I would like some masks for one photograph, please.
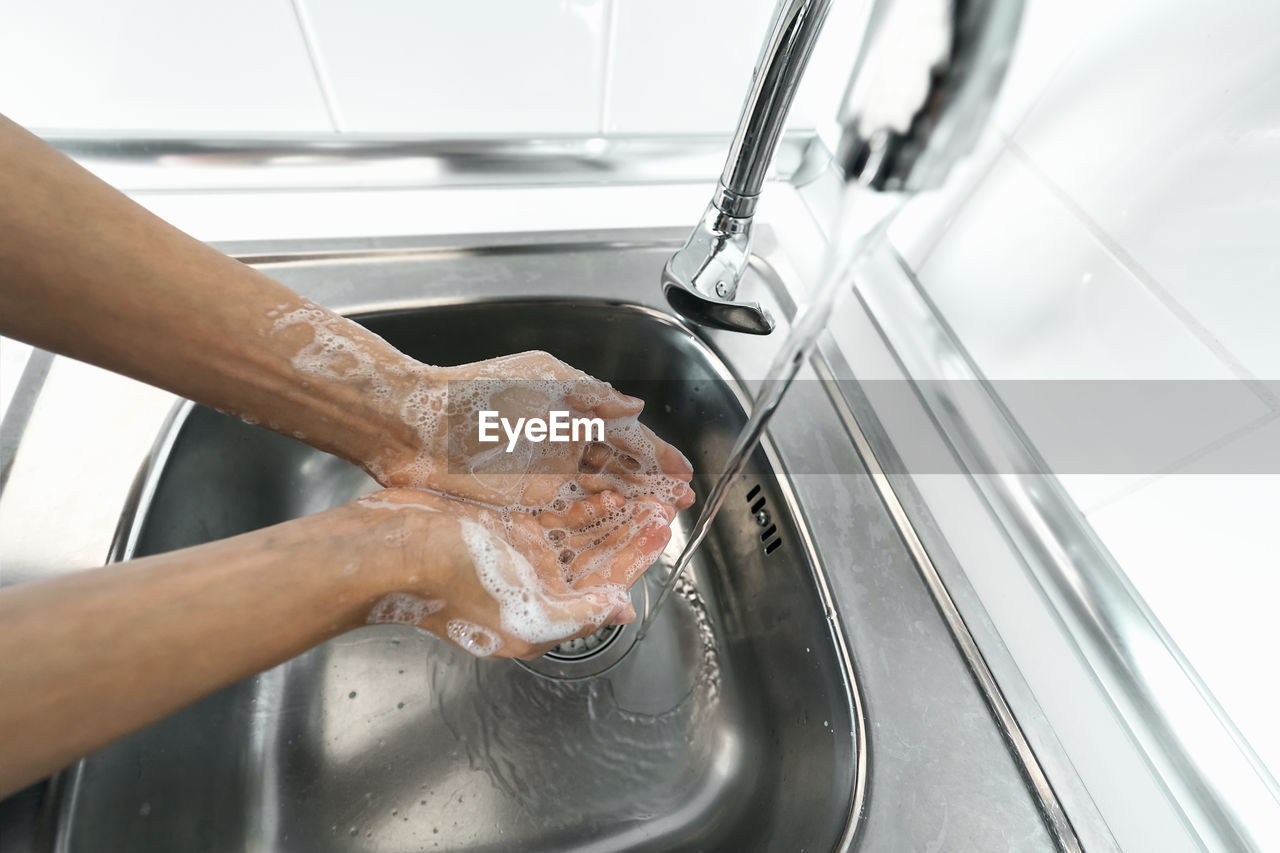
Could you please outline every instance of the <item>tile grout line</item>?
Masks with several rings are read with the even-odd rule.
[[[611,99],[612,76],[617,30],[617,0],[606,0],[604,43],[604,49],[602,53],[602,66],[600,71],[601,89],[598,114],[598,135],[603,136],[607,133]]]
[[[1016,141],[1006,138],[1006,150],[1027,168],[1037,179],[1123,268],[1139,282],[1239,379],[1265,404],[1274,411],[1280,411],[1280,399],[1256,376],[1210,331],[1199,322],[1196,317],[1158,282],[1148,271],[1061,188],[1038,167]]]
[[[330,82],[321,64],[318,47],[310,20],[303,7],[304,0],[290,0],[297,20],[312,69],[333,129],[337,133],[345,133],[347,129]]]

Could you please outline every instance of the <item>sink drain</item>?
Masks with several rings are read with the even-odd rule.
[[[648,610],[648,592],[643,577],[630,591],[631,601],[638,617],[632,623],[620,626],[609,625],[586,637],[570,640],[558,645],[541,657],[530,661],[515,660],[517,664],[541,676],[558,680],[574,680],[592,677],[606,672],[621,660],[635,643],[639,628]]]
[[[548,652],[546,656],[563,661],[575,661],[582,660],[603,652],[621,635],[623,626],[613,625],[608,625],[593,634],[583,638],[577,638],[561,643]]]

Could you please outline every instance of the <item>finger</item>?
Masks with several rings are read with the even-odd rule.
[[[588,625],[576,632],[557,641],[534,644],[529,645],[526,651],[514,655],[524,660],[531,660],[540,657],[563,643],[589,636],[600,629],[592,625]]]
[[[592,441],[587,443],[583,446],[577,469],[584,473],[599,473],[603,471],[612,459],[614,454],[613,448],[608,443]]]
[[[694,503],[696,497],[689,483],[673,478],[645,476],[627,472],[619,473],[606,464],[605,470],[595,473],[579,473],[574,480],[586,495],[608,490],[617,492],[634,499],[649,499],[673,503],[677,509],[686,509]]]
[[[604,491],[571,505],[567,513],[567,521],[571,530],[581,529],[613,515],[626,505],[626,499],[621,495],[612,491]]]
[[[575,637],[589,636],[611,619],[624,617],[631,609],[629,596],[624,587],[617,585],[597,586],[574,591],[566,595],[558,596],[557,609],[561,611],[560,619],[577,624],[578,628],[559,642]]]
[[[653,459],[662,474],[677,482],[664,485],[665,494],[654,496],[672,499],[678,509],[686,509],[694,503],[695,496],[688,484],[691,479],[693,471],[691,463],[677,448],[661,439],[647,427],[637,422],[612,430],[608,436],[609,442],[620,452],[631,458],[640,460]],[[614,477],[630,484],[653,487],[650,478],[654,472],[646,470],[643,464],[637,468],[624,464],[617,466],[606,463],[595,468],[600,474]],[[595,461],[603,461],[603,454],[596,450]]]
[[[538,521],[545,530],[578,531],[612,515],[626,505],[626,499],[614,491],[605,490],[591,495],[584,499],[572,502],[564,512],[545,511],[538,515]]]
[[[648,469],[652,467],[642,463],[639,458],[623,449],[606,443],[593,442],[584,447],[578,468],[579,472],[597,474],[628,483],[644,483],[653,472]]]
[[[576,384],[567,397],[567,402],[577,410],[609,420],[613,419],[635,417],[643,410],[644,402],[638,398],[623,394],[607,383],[597,380],[588,380]]]
[[[514,656],[527,660],[542,656],[560,644],[576,639],[588,637],[607,624],[625,625],[636,620],[637,614],[628,595],[615,585],[608,587],[573,593],[569,596],[558,596],[560,618],[585,623],[578,630],[556,641],[528,645],[527,649],[513,650]]]
[[[631,585],[658,560],[671,537],[671,530],[669,526],[656,522],[647,526],[631,543],[612,559],[609,568],[609,579],[613,582]]]
[[[693,471],[691,463],[678,449],[658,436],[644,424],[636,423],[618,426],[607,433],[608,441],[615,447],[639,459],[653,458],[660,471],[666,475],[688,482],[691,478]]]
[[[653,472],[637,459],[649,458],[645,450],[619,436],[612,436],[611,441],[616,439],[626,445],[622,448],[595,442],[584,446],[575,481],[588,493],[609,489],[635,497],[640,495],[671,501],[680,509],[690,507],[696,498],[688,484],[692,474],[691,466],[682,454],[672,446],[654,437],[660,446],[657,450],[659,464],[674,472],[669,474],[664,468],[657,481]]]
[[[514,656],[521,660],[530,661],[539,658],[554,648],[560,643],[543,643],[529,646],[527,650]]]
[[[660,469],[667,475],[688,483],[693,475],[693,468],[687,457],[673,445],[663,440],[642,424],[640,425],[654,445],[655,451]]]
[[[571,577],[581,576],[588,568],[604,564],[612,553],[619,551],[647,525],[656,521],[668,526],[676,513],[674,508],[648,498],[631,501],[620,511],[616,510],[578,528],[573,534],[563,538],[561,547],[571,549],[568,565]],[[584,555],[584,559],[578,559],[579,555]]]
[[[584,494],[594,494],[606,491],[610,491],[622,494],[631,491],[634,484],[611,473],[581,472],[572,479],[581,489]]]
[[[574,582],[575,589],[606,584],[621,584],[628,587],[650,566],[656,561],[670,539],[671,531],[665,520],[660,518],[647,524],[628,540],[616,547],[602,546],[581,556],[585,573]]]

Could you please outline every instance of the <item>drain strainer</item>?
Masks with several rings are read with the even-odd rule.
[[[640,625],[647,614],[648,598],[646,584],[642,578],[630,590],[631,600],[637,616],[633,622],[624,626],[609,625],[586,637],[565,641],[537,659],[530,661],[515,660],[517,664],[539,675],[558,680],[574,680],[592,677],[604,673],[620,661],[635,643]]]
[[[593,634],[583,638],[577,638],[561,643],[548,652],[546,656],[553,657],[559,660],[570,661],[581,660],[600,653],[607,649],[610,644],[620,636],[622,626],[608,625]]]

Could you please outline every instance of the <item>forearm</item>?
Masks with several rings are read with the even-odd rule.
[[[288,659],[330,637],[363,623],[372,602],[394,585],[367,566],[355,571],[360,555],[351,546],[365,521],[341,509],[207,545],[0,591],[0,797],[59,768],[218,689]]]
[[[7,119],[0,117],[0,333],[119,372],[216,408],[253,419],[286,434],[304,433],[310,443],[350,459],[373,459],[395,413],[381,411],[365,380],[354,375],[337,382],[299,374],[293,358],[312,339],[310,327],[277,328],[280,315],[303,307],[304,301],[288,288],[171,227]],[[379,338],[341,320],[347,333],[385,364],[402,364],[407,360]]]

